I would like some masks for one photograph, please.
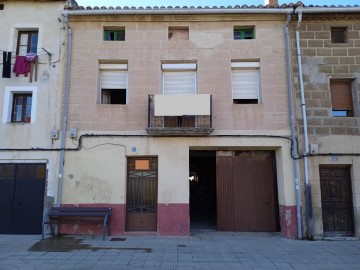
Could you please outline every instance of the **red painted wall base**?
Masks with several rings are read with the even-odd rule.
[[[292,239],[296,239],[298,238],[297,231],[297,217],[296,206],[288,206],[280,205],[279,208],[280,220],[281,232],[284,237]]]

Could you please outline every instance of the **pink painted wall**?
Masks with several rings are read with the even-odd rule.
[[[158,225],[158,231],[159,235],[164,236],[170,235],[182,236],[186,236],[190,234],[190,227],[189,208],[189,204],[158,204],[158,219],[157,217]]]
[[[280,205],[279,208],[280,220],[281,232],[284,237],[293,239],[297,239],[297,219],[296,206],[288,206]]]

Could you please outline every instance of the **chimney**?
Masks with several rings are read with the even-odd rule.
[[[278,5],[278,1],[276,0],[265,0],[265,5],[268,5],[273,6]]]

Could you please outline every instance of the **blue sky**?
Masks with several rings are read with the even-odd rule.
[[[107,6],[105,7],[111,6],[115,7],[118,6],[122,7],[127,6],[143,7],[150,6],[190,6],[224,6],[247,5],[255,5],[264,4],[264,0],[250,0],[246,1],[226,0],[176,0],[178,1],[170,0],[76,0],[80,6],[92,6],[90,7],[99,6]],[[303,0],[302,2],[306,5],[329,5],[327,6],[333,5],[337,6],[342,5],[349,5],[353,6],[356,5],[360,5],[360,0]],[[286,3],[295,3],[299,0],[294,0],[286,1],[278,0],[279,4]]]

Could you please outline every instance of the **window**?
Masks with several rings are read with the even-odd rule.
[[[101,100],[101,104],[127,104],[127,64],[100,64],[100,78]]]
[[[254,26],[240,27],[236,27],[238,26],[234,27],[234,39],[237,40],[251,39],[255,39],[255,37]]]
[[[169,27],[168,32],[168,40],[189,40],[189,28],[187,27]]]
[[[125,28],[120,28],[122,29],[116,28],[118,29],[104,29],[104,40],[107,41],[125,41]]]
[[[231,62],[232,74],[232,92],[233,104],[259,104],[259,74],[260,62]]]
[[[194,63],[178,63],[176,64],[162,64],[163,76],[163,95],[186,94],[196,94],[196,69],[197,65]],[[182,116],[164,116],[164,127],[195,127],[195,116],[191,115],[184,115]]]
[[[37,102],[37,86],[5,86],[4,99],[2,119],[2,123],[7,123],[28,122],[35,123],[36,118]]]
[[[0,10],[4,10],[4,4],[0,4]]]
[[[331,39],[332,43],[346,43],[346,27],[331,27]]]
[[[27,54],[25,53],[37,53],[38,35],[38,31],[19,31],[18,36],[18,40],[16,54],[20,56],[23,56]]]
[[[194,63],[182,64],[162,64],[163,76],[163,94],[191,94],[196,93],[196,64]]]
[[[351,117],[354,115],[353,112],[353,105],[352,92],[351,81],[349,80],[344,80],[338,79],[340,80],[330,80],[331,104],[332,102],[332,116],[335,117]]]
[[[31,117],[31,116],[32,94],[14,94],[13,99],[12,116],[11,121],[14,122],[25,122],[30,123]]]

